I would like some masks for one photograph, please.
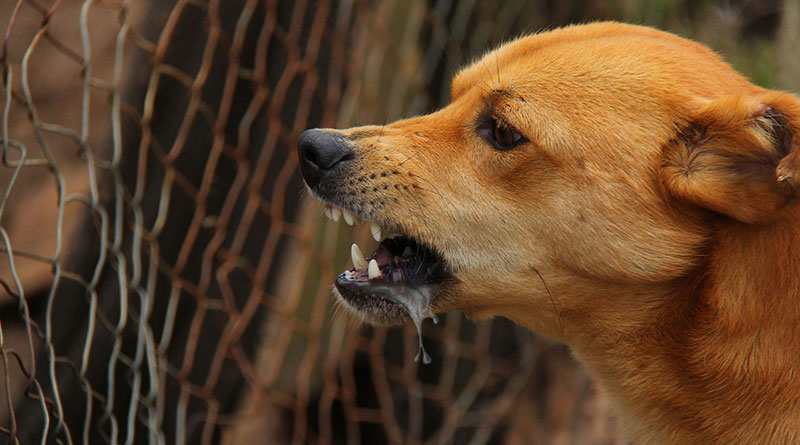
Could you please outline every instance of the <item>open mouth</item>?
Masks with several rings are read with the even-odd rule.
[[[356,243],[351,246],[351,256],[353,267],[339,274],[335,281],[335,286],[345,303],[360,314],[367,316],[371,321],[379,323],[397,323],[408,317],[416,323],[421,323],[422,319],[433,316],[431,309],[431,300],[438,287],[445,283],[450,276],[446,268],[445,262],[439,253],[433,248],[408,235],[402,235],[386,238],[381,237],[381,229],[373,223],[370,228],[374,238],[379,241],[379,245],[370,256],[365,256]],[[357,219],[348,211],[326,203],[325,214],[336,220],[340,214],[348,224],[354,224]]]
[[[351,305],[363,310],[375,310],[376,300],[382,300],[376,303],[384,305],[387,318],[391,318],[395,309],[400,309],[407,315],[413,318],[418,311],[424,317],[430,302],[431,287],[444,281],[446,274],[441,257],[432,249],[407,236],[399,236],[382,240],[375,252],[369,258],[365,258],[356,243],[351,248],[351,254],[354,267],[341,273],[336,279],[335,284],[340,293]]]

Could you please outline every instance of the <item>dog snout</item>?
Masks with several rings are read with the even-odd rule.
[[[324,177],[336,171],[339,166],[355,158],[353,149],[346,139],[340,135],[319,129],[311,129],[303,132],[298,141],[298,150],[301,172],[306,182],[310,187],[314,188],[322,181]]]

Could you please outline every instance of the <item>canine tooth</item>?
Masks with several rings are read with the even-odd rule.
[[[382,275],[379,267],[376,260],[372,259],[368,264],[368,278],[371,279],[377,278],[381,276]]]
[[[373,222],[371,224],[370,222],[370,227],[371,233],[374,239],[379,243],[382,239],[380,226],[377,223]]]
[[[344,220],[347,224],[351,226],[356,222],[356,218],[354,214],[348,210],[346,209],[342,209],[342,216]]]
[[[332,207],[328,205],[324,205],[324,210],[326,217],[332,220],[333,218],[331,208]]]
[[[368,267],[368,264],[362,252],[356,243],[353,243],[351,247],[351,257],[353,265],[356,269],[364,269]]]
[[[402,257],[406,258],[412,256],[413,256],[413,252],[410,246],[406,246],[402,254]]]
[[[340,217],[342,213],[342,209],[338,207],[332,207],[331,214],[332,212],[332,219],[333,221],[338,222]]]

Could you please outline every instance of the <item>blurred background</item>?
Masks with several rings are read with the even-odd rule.
[[[295,141],[304,128],[379,124],[433,110],[447,103],[452,73],[491,48],[515,36],[568,24],[610,19],[655,26],[708,44],[758,85],[800,92],[800,0],[509,0],[490,2],[471,0],[6,0],[0,4],[2,88],[2,163],[0,167],[0,443],[517,443],[568,444],[623,443],[607,398],[597,391],[565,347],[521,330],[504,319],[476,322],[448,313],[437,326],[426,322],[422,333],[433,364],[416,364],[416,333],[413,327],[370,328],[335,310],[329,292],[335,275],[349,265],[349,245],[374,246],[367,228],[329,221],[303,192],[296,166]]]

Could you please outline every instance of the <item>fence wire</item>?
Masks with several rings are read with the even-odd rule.
[[[294,143],[304,128],[381,123],[434,109],[447,101],[449,75],[490,46],[520,32],[611,14],[603,1],[564,2],[557,8],[544,1],[354,0],[19,0],[0,3],[5,29],[2,51],[2,166],[0,170],[0,398],[0,435],[10,443],[410,443],[563,442],[619,443],[605,397],[597,393],[564,349],[522,331],[503,320],[473,323],[454,313],[424,329],[425,344],[434,359],[430,366],[415,363],[416,333],[411,327],[385,329],[360,326],[333,310],[329,289],[336,273],[347,266],[350,242],[369,245],[369,232],[320,219],[320,209],[302,194]]]

